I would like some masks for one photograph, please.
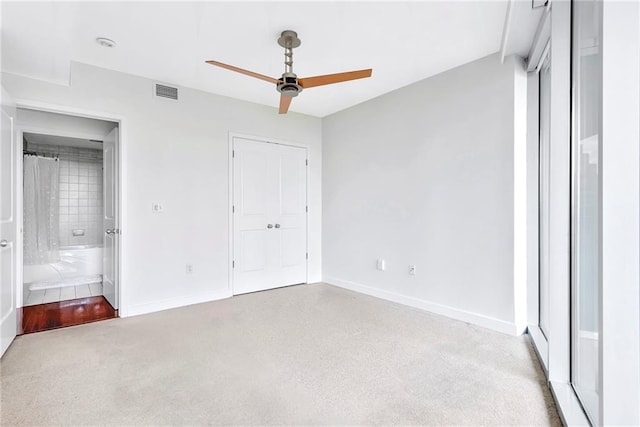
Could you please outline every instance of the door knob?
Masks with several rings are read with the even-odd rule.
[[[4,247],[3,248],[8,246],[8,241],[3,239],[3,240],[0,241],[0,247]]]
[[[273,228],[273,225],[272,224],[268,224],[267,227],[269,229]]]
[[[114,230],[110,229],[108,229],[104,232],[108,235],[114,234]]]
[[[280,228],[281,227],[280,224],[275,224],[275,228]]]

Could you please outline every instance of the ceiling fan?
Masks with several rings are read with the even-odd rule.
[[[300,78],[293,72],[293,49],[301,46],[301,41],[298,37],[296,31],[284,30],[278,40],[278,44],[285,48],[285,71],[279,79],[274,78],[237,67],[212,60],[206,61],[206,63],[234,71],[269,82],[275,84],[277,91],[281,94],[280,98],[279,113],[286,114],[288,110],[293,97],[297,96],[303,89],[353,80],[370,77],[372,73],[372,69],[367,69],[319,76]]]

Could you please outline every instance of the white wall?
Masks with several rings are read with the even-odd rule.
[[[59,135],[70,136],[78,138],[102,140],[118,123],[81,117],[58,114],[42,111],[20,108],[17,112],[17,127],[27,129],[33,133],[44,132],[45,134],[56,133]]]
[[[514,129],[514,110],[518,99],[526,104],[526,87],[518,84],[518,98],[514,94],[514,85],[525,81],[521,66],[513,56],[502,65],[496,54],[435,76],[330,116],[323,120],[323,278],[328,282],[433,311],[509,333],[517,333],[514,296],[522,309],[527,270],[522,271],[519,295],[514,295],[514,133],[519,129],[523,132],[519,158],[526,154],[526,123],[518,123]],[[387,269],[383,272],[376,269],[376,258],[386,259]],[[526,198],[522,197],[525,209],[521,209],[520,225],[526,227]],[[526,266],[526,244],[519,243],[524,260],[517,261]],[[526,174],[519,173],[522,189],[526,191]],[[409,264],[417,265],[417,275],[409,276]]]
[[[72,63],[72,86],[66,87],[4,73],[1,83],[19,104],[25,101],[57,105],[70,110],[84,109],[123,118],[121,133],[123,140],[125,190],[123,228],[122,302],[121,315],[130,315],[229,296],[228,184],[228,135],[230,131],[306,144],[310,145],[309,170],[310,189],[309,200],[309,282],[321,280],[321,119],[293,113],[280,116],[275,109],[180,87],[179,102],[152,97],[152,80],[76,63]],[[151,212],[152,202],[164,202],[164,213],[155,215]],[[193,274],[186,275],[185,266],[188,262],[194,265]]]

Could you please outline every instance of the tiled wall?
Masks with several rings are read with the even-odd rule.
[[[101,245],[103,241],[103,232],[102,228],[103,212],[102,150],[26,143],[27,149],[41,153],[58,154],[60,161],[60,176],[59,180],[60,196],[60,247],[75,245]],[[84,236],[73,236],[73,230],[84,230]]]

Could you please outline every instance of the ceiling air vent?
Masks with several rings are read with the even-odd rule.
[[[159,97],[171,99],[178,100],[178,88],[164,85],[155,83],[155,95]]]

